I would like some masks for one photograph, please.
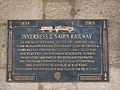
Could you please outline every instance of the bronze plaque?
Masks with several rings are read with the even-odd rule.
[[[8,50],[7,71],[7,81],[12,82],[78,82],[99,81],[105,81],[103,82],[109,81],[109,73],[108,52],[108,21],[106,20],[9,20],[8,23]]]

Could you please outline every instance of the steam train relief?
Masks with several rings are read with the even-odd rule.
[[[43,32],[57,32],[55,33],[61,32],[61,33],[65,32],[69,32],[70,33],[74,31],[74,27],[72,26],[42,26],[41,29],[38,30],[41,30]]]

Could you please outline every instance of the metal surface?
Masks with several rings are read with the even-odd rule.
[[[7,74],[7,81],[12,82],[12,81],[17,82],[66,82],[87,81],[109,81],[109,76],[108,49],[108,32],[107,28],[108,21],[106,20],[9,20],[8,23],[8,60],[7,67],[8,65]]]

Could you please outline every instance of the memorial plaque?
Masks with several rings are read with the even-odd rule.
[[[104,20],[9,20],[8,23],[8,50],[7,71],[7,81],[12,82],[76,82],[101,81],[105,82],[109,81],[109,73],[108,52],[108,21],[103,19]]]

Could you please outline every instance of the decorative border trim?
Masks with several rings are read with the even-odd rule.
[[[12,56],[13,52],[12,49],[13,43],[12,45],[13,36],[12,23],[12,21],[9,21],[8,26],[9,24],[8,29],[9,27],[8,34],[8,44],[7,55],[8,53],[7,58],[7,73],[8,71],[7,81],[12,81],[13,77],[12,79],[13,69],[13,54]]]

